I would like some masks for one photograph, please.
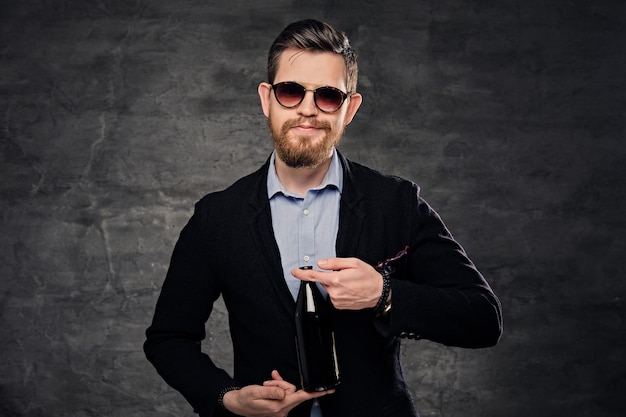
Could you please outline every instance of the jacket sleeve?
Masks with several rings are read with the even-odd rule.
[[[502,316],[500,302],[484,278],[466,254],[464,250],[455,240],[439,216],[419,195],[419,188],[413,184],[412,198],[410,200],[410,252],[404,268],[398,270],[398,274],[392,277],[392,308],[387,328],[391,334],[412,339],[427,339],[447,345],[471,348],[489,347],[497,344],[502,332]]]
[[[209,247],[199,211],[199,205],[196,205],[195,212],[181,233],[174,249],[169,268],[157,302],[152,324],[147,330],[144,351],[148,359],[167,383],[180,392],[199,414],[209,416],[214,415],[217,398],[223,388],[238,385],[224,370],[218,368],[208,356],[201,352],[201,342],[205,337],[205,324],[211,312],[215,300],[219,297],[220,291],[208,265]]]

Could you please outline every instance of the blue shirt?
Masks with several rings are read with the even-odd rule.
[[[328,172],[319,186],[309,190],[304,197],[287,191],[281,183],[276,173],[275,164],[275,152],[271,157],[267,182],[268,195],[270,203],[274,235],[279,249],[284,278],[295,301],[299,290],[300,281],[291,275],[291,270],[304,266],[311,266],[316,270],[318,260],[337,256],[335,248],[339,222],[339,211],[341,194],[343,183],[343,172],[336,150],[333,150],[332,160]],[[311,412],[311,417],[323,417],[317,400],[315,400]],[[318,285],[323,294],[327,295],[325,289]]]
[[[287,191],[280,182],[275,169],[275,152],[271,157],[267,182],[268,195],[270,203],[274,235],[280,252],[284,278],[294,299],[296,299],[301,281],[295,278],[290,274],[292,269],[304,266],[311,266],[316,270],[318,260],[336,256],[335,246],[339,222],[339,210],[341,194],[343,183],[343,172],[336,150],[333,150],[332,160],[328,172],[320,185],[308,191],[304,197]]]

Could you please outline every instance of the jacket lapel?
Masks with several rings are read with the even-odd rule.
[[[365,216],[362,207],[360,203],[363,197],[362,193],[358,188],[354,178],[350,163],[342,154],[338,152],[343,169],[343,188],[341,198],[339,218],[339,226],[336,244],[336,253],[338,257],[347,257],[356,256],[356,253],[361,235]]]
[[[280,302],[291,316],[295,313],[295,304],[284,278],[283,273],[279,249],[274,236],[269,201],[267,194],[267,171],[269,167],[269,158],[265,165],[259,170],[258,181],[250,197],[249,204],[253,210],[253,214],[249,222],[249,227],[251,238],[255,245],[260,255],[260,263],[265,271],[264,276],[269,280],[272,287],[277,294]]]

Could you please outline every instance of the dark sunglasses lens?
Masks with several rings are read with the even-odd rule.
[[[344,97],[341,91],[333,88],[327,87],[321,87],[316,90],[316,103],[321,110],[327,112],[333,112],[339,109],[343,103]]]
[[[280,104],[286,107],[294,107],[298,105],[302,100],[305,94],[305,88],[295,83],[280,83],[275,86],[275,93],[276,97]]]

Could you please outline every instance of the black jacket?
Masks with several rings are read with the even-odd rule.
[[[266,183],[268,167],[268,162],[257,171],[241,179],[224,191],[208,194],[196,204],[194,214],[180,234],[144,346],[147,357],[166,381],[181,393],[201,416],[221,415],[215,408],[217,395],[224,387],[257,384],[269,379],[272,370],[277,369],[286,381],[299,385],[299,377],[295,345],[294,302],[283,277],[279,251],[273,235]],[[392,278],[392,310],[387,320],[375,319],[371,311],[336,311],[334,318],[341,383],[336,393],[320,398],[324,417],[367,417],[416,416],[410,393],[403,380],[399,359],[401,338],[427,339],[447,345],[474,348],[492,346],[500,339],[502,325],[499,301],[459,244],[453,238],[437,214],[419,195],[419,188],[412,182],[383,174],[347,160],[339,153],[344,171],[336,252],[338,257],[357,257],[373,265],[392,256],[409,244],[410,252]],[[232,377],[217,367],[200,349],[200,342],[205,336],[205,324],[211,312],[213,303],[221,294],[227,306],[234,354],[234,373]],[[305,403],[291,412],[290,416],[309,416],[310,404]]]

